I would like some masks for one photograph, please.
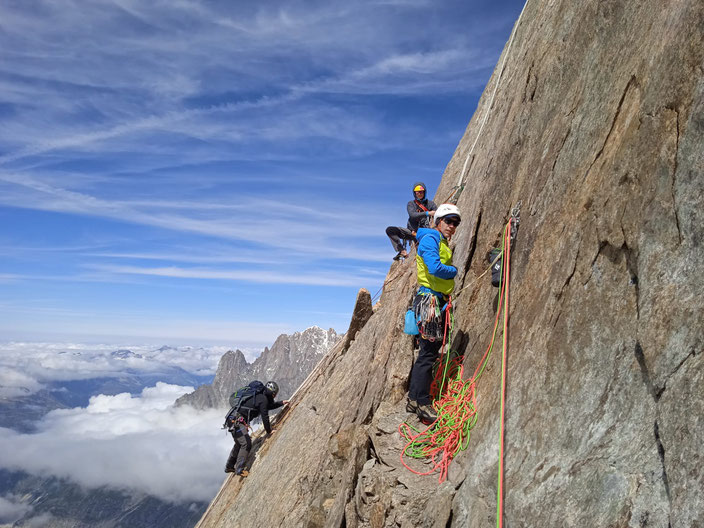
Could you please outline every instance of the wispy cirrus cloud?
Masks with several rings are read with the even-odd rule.
[[[224,280],[245,281],[253,283],[280,284],[293,284],[327,286],[350,286],[354,287],[368,280],[368,276],[334,273],[316,273],[312,274],[288,273],[280,273],[265,271],[237,271],[195,268],[163,267],[111,266],[97,266],[100,270],[116,274],[128,274],[182,278],[189,278],[213,280]],[[377,272],[377,278],[384,277]]]
[[[316,255],[322,252],[328,258],[369,258],[373,260],[386,260],[384,256],[365,255],[363,251],[355,251],[348,246],[341,250],[329,245],[343,231],[350,237],[376,237],[377,220],[359,216],[353,203],[338,203],[335,207],[306,205],[255,197],[238,197],[238,203],[149,201],[107,200],[83,193],[57,187],[38,178],[0,172],[0,181],[6,184],[0,202],[10,206],[66,213],[96,216],[113,219],[122,222],[142,224],[172,230],[254,242],[267,246]],[[260,210],[264,221],[250,222],[246,219]]]
[[[188,316],[202,321],[219,309],[245,320],[248,313],[341,313],[358,286],[377,289],[394,253],[383,232],[387,225],[405,225],[409,183],[422,179],[434,189],[501,49],[523,0],[442,1],[406,0],[229,2],[109,0],[58,1],[30,0],[0,5],[0,251],[0,280],[21,319],[9,309],[0,314],[24,332],[31,327],[29,314],[41,315],[44,330],[58,325],[28,303],[54,296],[42,306],[51,311],[69,297],[82,304],[75,310],[98,312],[91,324],[104,330],[116,303],[121,309],[146,305],[172,322],[161,329],[181,335]],[[221,290],[247,298],[254,306],[224,305]],[[63,326],[87,330],[83,318],[64,315]],[[345,325],[346,318],[334,317],[322,324]],[[300,316],[295,326],[322,323]],[[158,331],[156,323],[139,331],[151,335]],[[57,251],[33,251],[31,247],[54,247]],[[218,323],[216,335],[231,335]],[[206,334],[190,324],[194,337]],[[276,299],[275,306],[264,306],[267,297]]]
[[[329,92],[335,93],[409,95],[431,92],[441,93],[460,92],[480,86],[481,80],[472,85],[458,78],[458,72],[483,72],[494,66],[493,58],[488,56],[471,56],[471,52],[465,49],[446,49],[441,51],[419,52],[393,55],[358,69],[347,72],[343,75],[310,83],[294,89],[312,93]]]
[[[1,9],[8,68],[0,79],[7,91],[23,111],[6,124],[4,138],[11,144],[18,141],[32,144],[0,157],[3,164],[57,150],[86,147],[114,139],[168,131],[186,133],[191,137],[209,137],[227,131],[226,141],[240,140],[233,117],[249,110],[285,107],[294,112],[304,97],[332,91],[364,94],[466,92],[470,86],[455,81],[475,69],[490,66],[495,51],[465,37],[467,33],[431,34],[432,28],[416,36],[418,48],[432,44],[432,48],[407,52],[409,39],[405,32],[393,32],[421,15],[418,3],[359,3],[353,7],[345,3],[315,4],[273,4],[264,6],[229,6],[207,7],[194,2],[154,3],[99,1],[87,3],[79,10],[70,5],[29,3]],[[323,114],[276,125],[279,135],[273,139],[289,139],[282,131],[303,133],[306,123],[316,124],[315,131],[329,119]],[[38,120],[42,111],[51,136],[36,141],[39,131],[20,116]],[[250,133],[265,121],[251,117],[237,118]],[[358,126],[348,138],[365,139]],[[80,123],[90,124],[93,130],[75,130]],[[115,60],[126,55],[130,60],[123,64]],[[193,107],[187,98],[202,101]],[[79,100],[70,95],[81,90]],[[482,34],[480,24],[472,29]],[[224,123],[212,116],[228,118]],[[40,96],[45,104],[35,104]],[[255,91],[263,95],[250,98]],[[58,66],[47,68],[49,62]]]

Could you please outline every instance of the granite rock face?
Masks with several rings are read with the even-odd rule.
[[[521,201],[521,223],[511,260],[512,274],[506,420],[504,517],[506,526],[689,527],[704,526],[704,470],[702,466],[704,429],[704,279],[704,2],[647,0],[530,0],[517,28],[493,105],[489,102],[500,72],[496,71],[446,171],[434,201],[441,203],[451,196],[486,112],[490,113],[467,167],[463,190],[453,195],[464,216],[452,243],[457,267],[453,348],[463,354],[465,370],[472,372],[490,339],[497,293],[485,275],[487,251],[496,245],[511,209]],[[500,358],[495,354],[478,384],[479,418],[467,450],[455,458],[447,482],[414,475],[401,466],[399,424],[410,416],[403,411],[414,341],[403,333],[403,316],[415,287],[414,259],[392,264],[379,305],[351,343],[338,345],[315,369],[289,409],[279,417],[274,436],[260,444],[246,482],[230,476],[200,522],[201,527],[262,525],[319,527],[491,526],[495,521],[499,430]]]
[[[297,332],[291,335],[281,334],[270,349],[266,347],[261,355],[252,363],[248,363],[241,350],[229,351],[224,354],[220,361],[212,384],[199,386],[196,390],[177,399],[176,405],[190,405],[197,408],[223,408],[228,406],[228,398],[233,391],[255,379],[263,381],[274,380],[279,384],[280,390],[279,398],[286,398],[291,396],[325,354],[342,338],[332,329],[327,330],[314,326],[302,332]]]

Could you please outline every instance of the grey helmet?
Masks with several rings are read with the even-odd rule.
[[[279,391],[279,387],[277,383],[273,381],[268,381],[265,386],[267,390],[271,391],[273,398],[277,395]]]

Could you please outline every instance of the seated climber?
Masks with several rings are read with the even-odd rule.
[[[431,229],[420,228],[417,233],[418,249],[416,259],[419,288],[413,301],[413,306],[419,331],[419,353],[411,371],[406,411],[415,413],[425,425],[435,422],[437,416],[431,404],[430,389],[432,381],[432,368],[443,342],[447,303],[454,286],[454,279],[458,269],[452,265],[452,252],[448,244],[461,220],[459,209],[453,204],[441,204],[435,212],[435,227]]]
[[[262,387],[261,391],[255,388],[252,395],[243,399],[234,412],[233,421],[233,426],[229,428],[235,442],[225,466],[225,473],[233,472],[242,477],[247,477],[249,473],[244,468],[246,461],[252,446],[251,438],[249,434],[249,423],[254,419],[260,416],[268,438],[272,433],[269,417],[269,411],[290,403],[288,400],[278,401],[273,400],[279,391],[278,383],[269,380],[264,387],[260,382],[251,382],[249,387]]]
[[[434,202],[426,198],[426,187],[424,183],[418,181],[413,188],[413,193],[414,199],[408,202],[407,209],[409,219],[406,228],[393,226],[386,227],[386,233],[389,238],[394,249],[397,253],[393,260],[405,258],[409,255],[405,249],[405,242],[415,240],[416,233],[419,228],[430,227],[432,222],[430,220],[434,213],[436,206]]]

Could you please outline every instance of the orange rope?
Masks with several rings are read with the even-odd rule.
[[[513,217],[504,229],[503,238],[505,255],[499,299],[491,341],[469,381],[463,381],[462,357],[450,359],[449,343],[445,349],[431,386],[431,395],[435,401],[434,406],[438,414],[438,419],[423,431],[419,431],[405,421],[399,425],[399,432],[407,441],[400,455],[402,464],[413,473],[420,475],[428,475],[438,471],[440,484],[447,478],[450,463],[455,455],[468,447],[471,430],[478,421],[478,406],[476,398],[476,384],[483,372],[494,345],[503,306],[504,319],[503,330],[502,381],[502,400],[499,492],[502,497],[497,501],[502,523],[503,497],[503,449],[504,427],[505,373],[508,327],[508,306],[510,239]],[[404,456],[431,459],[431,468],[425,472],[413,470],[405,463]],[[452,330],[449,313],[445,323],[443,344],[448,341]]]
[[[497,492],[497,528],[503,527],[504,473],[504,451],[505,429],[505,410],[506,388],[507,359],[508,347],[508,317],[509,295],[510,267],[510,252],[511,238],[510,233],[513,219],[511,219],[506,227],[504,235],[506,258],[504,259],[503,274],[503,282],[506,286],[504,310],[502,369],[501,415],[500,434],[499,462]]]

